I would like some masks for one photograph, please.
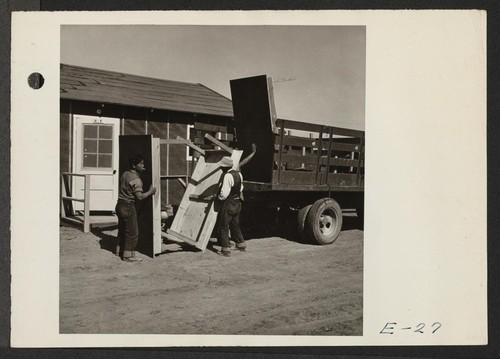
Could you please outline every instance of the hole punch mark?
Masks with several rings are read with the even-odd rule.
[[[36,90],[40,89],[44,84],[44,79],[43,75],[37,72],[33,72],[35,73],[31,73],[28,78],[28,85],[32,88]]]

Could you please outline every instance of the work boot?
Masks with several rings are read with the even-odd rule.
[[[236,249],[242,252],[246,252],[246,243],[242,242],[244,243],[236,243]]]
[[[226,257],[230,257],[230,249],[225,247],[224,247],[220,250],[222,251],[217,252],[218,254]]]
[[[123,258],[123,261],[126,262],[140,262],[144,261],[140,258],[134,257],[127,257]]]

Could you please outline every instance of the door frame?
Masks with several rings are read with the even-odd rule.
[[[80,174],[102,174],[111,170],[105,169],[98,169],[86,170],[82,168],[83,140],[83,125],[96,123],[101,124],[109,124],[113,125],[113,132],[112,137],[113,141],[112,158],[113,184],[112,191],[113,195],[109,205],[109,210],[113,211],[118,197],[118,177],[119,155],[119,137],[121,130],[121,122],[120,118],[92,116],[88,115],[74,114],[73,117],[73,124],[72,135],[73,139],[72,144],[72,172]],[[76,182],[81,178],[73,176],[73,182],[72,187],[76,192]],[[78,205],[82,203],[77,202],[74,209],[78,209]],[[95,208],[90,207],[90,210],[95,210]]]

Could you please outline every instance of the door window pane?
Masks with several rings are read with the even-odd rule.
[[[96,168],[97,166],[97,155],[93,154],[84,154],[83,159],[83,166],[86,167]]]
[[[99,138],[104,139],[112,139],[112,136],[113,130],[111,125],[103,125],[99,126]]]
[[[99,153],[103,153],[110,154],[112,153],[112,140],[99,140]]]
[[[112,168],[113,142],[113,125],[105,124],[83,124],[83,149],[82,153],[83,159],[83,168]]]
[[[97,153],[97,140],[91,140],[88,139],[84,140],[84,153]]]
[[[83,134],[84,138],[97,138],[97,125],[88,124],[84,124],[83,127]]]
[[[110,168],[112,165],[112,156],[110,155],[104,155],[102,154],[98,156],[98,159],[99,167],[106,168]]]

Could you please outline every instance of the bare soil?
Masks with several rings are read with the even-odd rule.
[[[85,234],[78,228],[63,225],[60,229],[60,333],[88,333],[173,334],[340,335],[362,335],[363,309],[363,231],[357,226],[355,217],[344,216],[344,230],[333,244],[324,246],[301,242],[296,236],[294,226],[288,225],[278,230],[265,229],[259,233],[247,233],[247,252],[232,251],[230,258],[219,256],[211,245],[204,253],[182,244],[165,241],[163,247],[164,253],[153,258],[138,254],[144,261],[139,263],[125,263],[113,254],[117,230],[99,230]]]

